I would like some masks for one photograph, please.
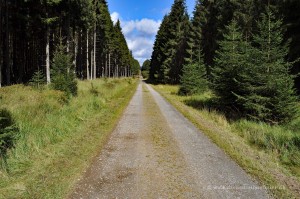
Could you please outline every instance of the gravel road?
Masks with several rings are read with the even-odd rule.
[[[73,192],[67,197],[72,199],[121,198],[210,198],[270,198],[267,192],[221,150],[205,136],[190,122],[185,118],[148,85],[141,82],[134,96],[106,146],[76,185]]]

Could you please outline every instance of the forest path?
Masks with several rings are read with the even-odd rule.
[[[68,198],[82,198],[86,199],[107,198],[218,198],[269,198],[267,192],[263,189],[254,181],[233,161],[221,150],[217,147],[190,122],[185,118],[148,85],[141,82],[134,96],[109,141],[97,158],[75,187],[74,192],[69,195]]]

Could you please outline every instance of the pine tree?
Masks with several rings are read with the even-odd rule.
[[[169,18],[167,14],[163,19],[160,27],[156,36],[156,37],[153,49],[153,53],[152,53],[150,66],[149,77],[150,80],[153,81],[163,82],[165,78],[165,74],[164,69],[162,66],[163,63],[166,58],[166,54],[167,50],[166,47],[166,43],[168,39]]]
[[[78,88],[77,89],[77,84],[75,72],[73,65],[72,66],[71,56],[66,53],[66,51],[65,47],[61,44],[57,47],[56,53],[55,51],[52,66],[52,76],[53,76],[51,85],[53,89],[62,91],[65,92],[68,96],[72,95],[76,97]]]
[[[249,49],[249,44],[243,40],[242,34],[235,20],[233,20],[226,28],[224,35],[224,40],[220,41],[220,48],[217,52],[217,57],[215,60],[215,65],[213,71],[213,89],[217,95],[220,99],[220,103],[224,106],[230,107],[241,108],[241,104],[238,103],[237,99],[238,99],[237,95],[243,95],[243,89],[240,85],[243,80],[243,73],[247,67],[247,63],[249,58],[249,54],[247,53],[247,49]]]
[[[40,89],[44,88],[43,87],[46,83],[46,79],[42,71],[41,70],[37,70],[33,75],[32,79],[30,81],[30,85],[34,87],[35,88]]]
[[[204,38],[202,41],[202,46],[204,58],[204,62],[207,67],[208,71],[208,75],[210,78],[210,69],[214,66],[214,62],[216,55],[216,53],[219,48],[218,40],[219,41],[223,40],[223,31],[226,26],[232,21],[234,9],[232,1],[224,0],[204,0],[201,2],[203,15],[202,22],[202,37]]]
[[[207,73],[206,67],[205,67],[201,50],[201,43],[202,37],[201,35],[202,29],[201,25],[202,9],[201,1],[197,1],[192,21],[189,25],[188,32],[186,40],[186,44],[185,63],[182,70],[182,75],[180,81],[181,85],[180,86],[179,94],[190,95],[200,93],[206,90],[208,86],[208,82],[206,77]]]
[[[169,18],[170,27],[169,28],[169,40],[166,44],[167,54],[167,59],[163,62],[163,66],[165,70],[166,78],[166,82],[171,83],[175,83],[175,84],[180,82],[180,75],[182,75],[182,68],[184,64],[184,58],[186,53],[187,45],[187,36],[190,29],[190,23],[189,18],[187,13],[185,0],[175,0],[170,13]]]
[[[204,64],[202,60],[201,62],[186,64],[183,68],[183,74],[181,77],[181,83],[180,87],[179,94],[190,95],[191,95],[203,92],[208,89],[208,83],[206,77],[206,72]]]
[[[203,0],[197,0],[196,3],[196,5],[193,13],[193,17],[191,21],[191,27],[189,33],[189,38],[188,45],[191,51],[189,54],[191,53],[193,62],[200,62],[201,58],[202,40],[203,40],[202,33],[203,24],[204,24],[206,20],[205,17],[205,11],[203,6],[202,3]]]
[[[267,13],[262,15],[262,19],[258,24],[259,31],[258,34],[254,35],[254,46],[251,57],[253,57],[252,62],[252,70],[248,71],[247,78],[245,78],[246,86],[246,95],[240,99],[248,113],[252,118],[272,123],[282,123],[290,121],[296,114],[296,103],[297,99],[295,95],[293,78],[290,74],[291,63],[284,61],[288,53],[288,43],[283,43],[283,36],[282,21],[275,18],[271,11],[267,8]]]

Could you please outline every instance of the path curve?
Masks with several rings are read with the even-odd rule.
[[[190,122],[149,85],[141,82],[134,96],[107,144],[92,165],[85,173],[68,198],[82,198],[86,199],[107,198],[260,198],[270,198],[267,192],[220,149],[214,144]]]

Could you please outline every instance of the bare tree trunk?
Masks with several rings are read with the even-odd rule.
[[[96,39],[97,39],[96,36],[96,25],[95,23],[94,34],[94,52],[93,59],[94,57],[93,61],[94,63],[93,64],[94,68],[93,72],[94,70],[93,78],[96,79],[96,73],[97,69],[96,66],[96,42],[97,44]]]
[[[108,77],[108,71],[107,73],[108,69],[108,54],[104,55],[106,56],[105,63],[105,77]]]
[[[91,70],[90,77],[91,81],[93,78],[93,74],[94,70],[93,72],[94,66],[94,61],[93,63],[94,57],[94,51],[92,48],[91,53]]]
[[[46,74],[47,84],[50,84],[51,83],[50,72],[50,38],[49,38],[50,36],[50,32],[49,25],[47,25],[46,38]]]
[[[67,33],[67,52],[69,55],[70,49],[70,0],[68,0],[68,6],[67,21],[67,31],[66,29]]]
[[[3,43],[2,45],[2,40],[0,40],[0,89],[2,86],[2,74],[3,58],[2,47]],[[2,38],[2,28],[3,26],[2,15],[0,14],[0,38]],[[0,2],[0,13],[4,13],[3,12],[3,8],[2,10],[3,3],[2,0],[0,0],[1,4]]]
[[[5,18],[6,23],[5,40],[5,56],[6,72],[6,81],[7,85],[10,85],[10,48],[9,41],[10,43],[9,27],[8,23],[9,19],[9,12],[8,5],[8,1],[6,1],[6,20]]]
[[[109,73],[108,77],[110,78],[111,72],[111,67],[110,56],[110,52],[109,55],[109,67],[108,65],[109,69]]]
[[[90,77],[89,72],[89,38],[88,29],[87,32],[86,39],[87,37],[86,41],[87,39],[86,44],[86,49],[87,47],[86,52],[86,57],[87,55],[86,60],[86,68],[87,76],[87,80],[89,80],[89,75]]]
[[[116,71],[117,69],[117,78],[119,78],[119,68],[117,63],[116,67],[117,67]]]
[[[76,72],[77,70],[77,60],[78,46],[78,36],[75,30],[74,37],[74,58],[73,62],[75,70]]]

